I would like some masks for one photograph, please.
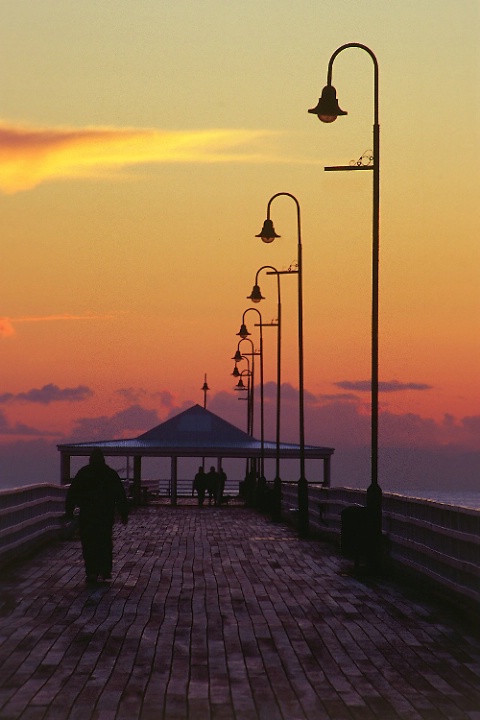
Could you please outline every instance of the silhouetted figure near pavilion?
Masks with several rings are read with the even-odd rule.
[[[218,500],[218,491],[220,478],[214,466],[211,466],[208,474],[207,475],[207,486],[209,498],[209,506],[212,502],[212,499],[216,507]]]
[[[81,468],[73,480],[67,493],[65,510],[68,518],[73,518],[75,508],[79,507],[79,529],[87,583],[95,583],[99,576],[105,580],[112,578],[113,547],[112,532],[116,510],[119,514],[124,525],[128,520],[128,502],[122,482],[117,472],[107,465],[101,450],[96,449],[90,454],[89,464]]]
[[[207,486],[207,475],[205,474],[203,466],[200,466],[198,471],[194,478],[192,496],[196,491],[198,498],[198,504],[201,508],[204,503]]]

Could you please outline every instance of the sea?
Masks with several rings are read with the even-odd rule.
[[[409,494],[409,497],[430,500],[453,506],[462,507],[470,509],[480,510],[480,491],[458,491],[454,492],[450,491],[420,490],[416,490],[414,494]]]

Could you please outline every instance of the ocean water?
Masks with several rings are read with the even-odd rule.
[[[414,494],[408,495],[411,497],[430,500],[454,506],[462,507],[471,509],[480,510],[480,491],[459,491],[455,492],[449,491],[421,490],[417,490]]]

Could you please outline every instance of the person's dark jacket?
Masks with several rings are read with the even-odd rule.
[[[67,517],[73,517],[75,507],[79,507],[79,519],[80,527],[88,525],[113,525],[115,517],[116,508],[123,522],[128,520],[128,502],[122,482],[117,472],[105,464],[100,466],[88,465],[81,468],[73,480],[67,493],[65,510]]]

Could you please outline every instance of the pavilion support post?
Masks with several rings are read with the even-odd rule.
[[[172,456],[171,459],[171,505],[176,507],[177,503],[177,479],[178,463],[178,459],[176,456]]]
[[[134,505],[139,506],[141,503],[141,468],[142,456],[134,456],[133,471],[133,501]]]
[[[330,487],[331,481],[331,460],[330,456],[325,458],[324,457],[323,466],[323,486],[326,487]]]
[[[69,484],[71,479],[70,475],[71,473],[71,469],[70,465],[71,457],[69,454],[61,452],[60,481],[62,485]]]

